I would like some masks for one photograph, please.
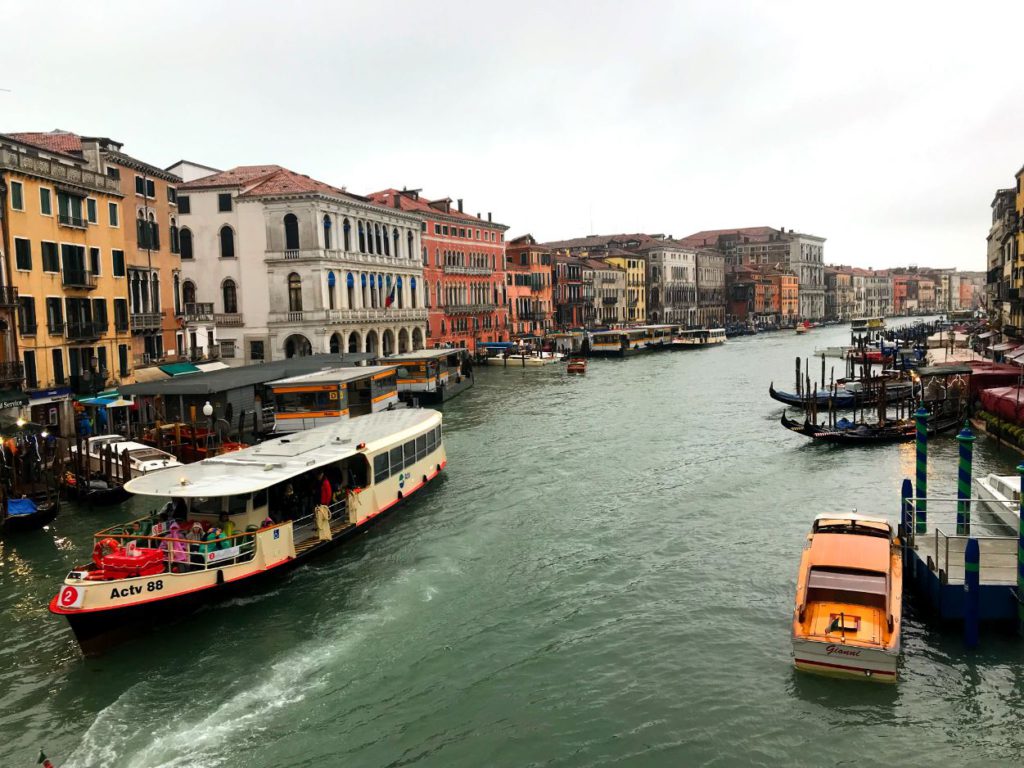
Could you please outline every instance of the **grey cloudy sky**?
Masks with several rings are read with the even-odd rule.
[[[445,2],[177,2],[171,3],[6,3],[5,65],[1,70],[0,131],[64,129],[120,139],[129,153],[163,167],[183,157],[220,168],[241,164],[277,163],[359,193],[392,186],[420,187],[430,197],[464,198],[469,213],[490,211],[516,235],[528,231],[543,240],[617,231],[665,232],[679,237],[701,229],[740,226],[783,226],[827,237],[826,262],[881,267],[912,263],[983,270],[991,198],[1024,162],[1024,2],[957,3],[703,2]]]

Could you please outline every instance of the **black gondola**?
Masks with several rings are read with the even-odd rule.
[[[839,421],[836,426],[816,425],[807,420],[800,422],[788,419],[784,411],[781,418],[782,427],[816,441],[852,445],[884,444],[914,441],[916,437],[916,423],[912,420],[893,421],[884,425],[848,422],[844,419]],[[956,429],[962,420],[958,417],[945,415],[929,417],[928,434],[930,436]]]
[[[62,477],[61,484],[61,492],[64,497],[73,499],[81,503],[91,506],[105,506],[118,504],[127,500],[131,496],[121,484],[112,483],[98,477],[91,477],[83,483],[79,483],[72,472],[66,471]]]
[[[44,426],[19,419],[15,422],[0,421],[0,431],[4,436],[0,442],[0,535],[14,534],[43,528],[55,519],[60,509],[59,494],[53,480],[54,447]]]
[[[56,493],[51,493],[39,499],[27,498],[8,498],[3,500],[0,524],[0,534],[4,535],[37,530],[51,523],[57,516],[59,509],[59,499]]]
[[[864,406],[876,404],[878,400],[878,390],[867,392],[853,392],[842,389],[837,390],[834,396],[828,389],[818,389],[811,400],[819,410],[827,410],[831,398],[833,410],[850,410]],[[886,383],[885,393],[886,403],[894,403],[907,398],[911,395],[914,386],[908,382]],[[772,382],[769,389],[770,397],[791,407],[800,408],[806,407],[809,397],[792,393],[776,391]]]

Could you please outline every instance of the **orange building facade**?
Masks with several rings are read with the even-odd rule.
[[[553,329],[552,262],[551,250],[539,244],[532,235],[528,234],[509,240],[506,246],[506,281],[508,296],[509,319],[512,336],[542,334]]]

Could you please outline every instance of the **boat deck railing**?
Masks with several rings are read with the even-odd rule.
[[[173,534],[143,535],[127,526],[114,526],[94,535],[98,542],[108,539],[116,540],[122,549],[157,549],[163,551],[163,562],[167,572],[191,572],[220,568],[253,559],[256,551],[256,531],[220,536],[211,540],[192,540],[185,537],[185,533],[180,531]]]
[[[297,546],[310,539],[318,536],[316,521],[315,507],[313,511],[309,514],[291,521],[293,528],[293,540]],[[332,526],[340,519],[347,519],[347,499],[342,499],[327,505],[330,512],[329,521]]]
[[[915,511],[919,498],[911,498],[908,502],[912,523],[907,529],[907,543],[944,583],[963,583],[965,570],[965,552],[968,540],[975,539],[979,545],[979,576],[982,584],[1015,584],[1017,579],[1018,534],[988,508],[992,500],[974,497],[963,501],[954,497],[928,497],[924,499],[926,507],[926,522],[920,526]],[[969,523],[965,524],[964,511],[969,512]]]

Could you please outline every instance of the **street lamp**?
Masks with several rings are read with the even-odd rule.
[[[209,426],[209,434],[212,435],[213,431],[213,421],[212,417],[213,415],[214,409],[210,401],[206,401],[202,409],[203,414],[207,417]]]

